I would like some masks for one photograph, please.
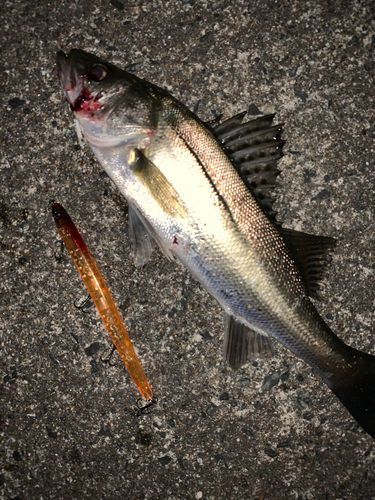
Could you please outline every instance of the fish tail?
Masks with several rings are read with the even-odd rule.
[[[348,353],[352,359],[349,364],[351,370],[346,370],[338,377],[328,382],[330,388],[365,431],[375,439],[375,357],[365,353],[356,350],[347,346],[348,348]]]

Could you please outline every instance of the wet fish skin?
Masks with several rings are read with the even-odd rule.
[[[155,241],[169,258],[175,257],[184,264],[221,305],[227,315],[225,357],[234,368],[262,349],[270,353],[269,336],[274,337],[316,369],[322,378],[369,434],[375,438],[375,358],[347,346],[334,334],[319,315],[309,297],[313,292],[311,271],[301,271],[305,262],[307,268],[320,265],[317,248],[329,247],[332,243],[329,239],[310,236],[282,229],[262,207],[260,201],[247,184],[213,131],[165,90],[138,78],[90,54],[74,49],[67,58],[61,51],[57,56],[57,70],[62,88],[74,114],[80,134],[86,138],[99,161],[128,201],[133,232],[138,252],[137,264],[142,265],[149,257]],[[236,162],[245,152],[240,137],[238,151],[231,153]]]

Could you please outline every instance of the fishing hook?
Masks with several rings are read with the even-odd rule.
[[[62,260],[64,245],[62,240],[55,240],[55,246],[59,246],[59,249],[55,249],[54,256],[56,260],[56,261],[60,262]]]
[[[140,402],[144,399],[142,398],[138,398],[136,402],[135,410],[137,418],[143,415],[147,415],[151,413],[151,411],[145,411],[149,408],[150,408],[157,403],[156,399],[152,398],[146,401],[145,405],[141,406],[140,407]]]
[[[113,344],[111,351],[109,355],[105,360],[101,354],[100,358],[101,362],[110,366],[115,366],[116,364],[116,362],[112,363],[110,363],[112,357],[114,352],[115,352],[116,348]]]
[[[77,305],[77,301],[74,302],[74,307],[77,309],[82,310],[82,312],[86,313],[88,312],[84,309],[87,309],[93,305],[91,304],[87,306],[91,298],[90,293],[86,298],[82,303],[83,304]]]

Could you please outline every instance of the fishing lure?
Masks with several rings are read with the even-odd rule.
[[[57,228],[64,243],[79,271],[85,283],[107,329],[110,336],[122,359],[130,375],[143,397],[147,399],[152,399],[153,393],[145,374],[135,352],[127,332],[107,286],[95,262],[78,230],[68,214],[61,204],[55,203],[52,207],[52,213],[56,223]]]

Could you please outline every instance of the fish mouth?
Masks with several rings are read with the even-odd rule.
[[[147,145],[154,130],[145,127],[129,124],[125,125],[119,130],[111,131],[107,124],[109,118],[123,102],[121,98],[113,105],[106,106],[106,99],[121,92],[123,86],[119,85],[108,93],[102,89],[92,91],[85,83],[89,61],[87,61],[88,54],[78,49],[72,49],[67,56],[63,51],[57,52],[55,74],[59,78],[61,88],[75,117],[76,129],[79,141],[81,145],[84,136],[92,147],[102,148],[126,146],[134,143]],[[96,57],[92,63],[96,63]]]
[[[56,57],[56,62],[55,75],[59,77],[61,89],[64,93],[67,100],[70,105],[73,106],[83,90],[83,77],[78,74],[75,68],[73,57],[75,52],[71,51],[67,57],[63,51],[58,51]]]

